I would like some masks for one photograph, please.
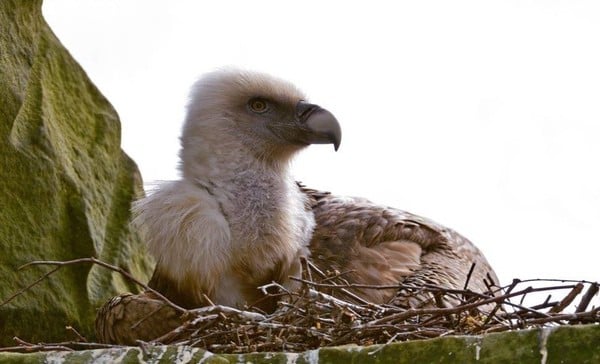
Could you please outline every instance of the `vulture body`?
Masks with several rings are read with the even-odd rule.
[[[481,252],[464,237],[436,223],[400,210],[374,204],[365,199],[340,197],[306,188],[296,183],[288,171],[289,162],[297,152],[310,144],[331,142],[337,150],[341,140],[341,132],[338,122],[330,112],[306,101],[306,97],[290,83],[263,74],[236,70],[212,72],[200,79],[193,88],[181,139],[181,180],[166,184],[134,205],[135,220],[157,264],[149,286],[182,307],[193,308],[213,303],[237,307],[254,306],[268,312],[274,311],[276,302],[262,294],[257,287],[276,281],[292,291],[298,284],[289,277],[301,277],[301,257],[307,257],[321,270],[327,272],[344,272],[344,279],[350,283],[370,285],[427,284],[462,289],[468,281],[468,289],[479,292],[487,291],[484,277],[497,282],[496,275]],[[153,296],[146,294],[126,295],[113,299],[102,308],[96,321],[99,339],[107,342],[132,343],[131,326],[123,323],[138,322],[145,312],[161,309]],[[357,288],[353,292],[361,299],[374,303],[391,303],[408,306],[427,305],[432,297],[411,297],[409,303],[398,289],[379,289]],[[160,327],[153,331],[147,328],[136,334],[138,339],[149,340],[167,329]],[[181,321],[171,313],[160,324],[175,327]]]

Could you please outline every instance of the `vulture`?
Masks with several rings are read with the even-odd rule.
[[[306,96],[291,83],[265,74],[235,69],[225,69],[206,74],[193,86],[181,137],[180,164],[181,180],[166,183],[134,205],[135,222],[157,263],[149,286],[183,308],[194,308],[215,304],[240,308],[255,307],[270,313],[277,307],[273,299],[257,288],[275,281],[289,290],[297,289],[302,270],[301,258],[305,257],[323,272],[345,272],[344,280],[359,285],[417,285],[432,284],[453,289],[468,288],[477,292],[490,291],[484,280],[498,282],[493,270],[480,250],[459,234],[430,220],[396,209],[375,204],[363,198],[343,197],[307,188],[297,182],[290,173],[290,162],[297,153],[311,144],[332,144],[336,151],[341,143],[341,128],[333,113],[308,101]],[[137,322],[138,328],[146,325],[131,317],[136,311],[141,316],[160,309],[161,302],[148,293],[115,297],[100,310],[96,323],[99,338],[105,342],[126,343],[135,341],[126,322]],[[388,303],[413,307],[431,304],[431,296],[405,298],[400,289],[353,288],[353,293],[361,299],[377,304]],[[141,339],[155,328],[145,327]]]

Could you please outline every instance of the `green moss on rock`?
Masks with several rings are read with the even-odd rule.
[[[482,358],[481,363],[514,363],[514,358],[518,357],[521,363],[540,363],[541,357],[539,343],[539,336],[542,331],[536,330],[522,330],[506,333],[494,334],[486,335],[479,345],[479,352],[478,356]]]
[[[143,279],[150,273],[151,264],[136,233],[129,226],[131,200],[143,193],[140,176],[135,163],[120,149],[120,122],[115,111],[56,38],[42,17],[40,1],[1,0],[0,5],[0,205],[0,302],[51,268],[38,267],[17,271],[17,267],[34,260],[66,260],[93,256],[122,267]],[[0,308],[0,345],[13,345],[13,335],[33,342],[65,339],[65,325],[72,325],[90,338],[96,308],[117,291],[136,289],[109,271],[86,264],[64,268],[35,288]]]
[[[546,364],[559,363],[579,363],[583,364],[588,363],[600,363],[600,325],[588,325],[584,326],[573,326],[563,327],[553,330],[550,334],[540,335],[541,347],[541,352],[546,359]]]

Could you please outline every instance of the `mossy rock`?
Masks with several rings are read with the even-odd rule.
[[[147,279],[151,269],[151,263],[138,236],[130,227],[130,206],[133,199],[144,193],[136,164],[120,149],[120,122],[115,111],[88,78],[86,74],[56,38],[42,16],[41,1],[1,0],[0,5],[0,245],[0,303],[47,271],[52,267],[34,267],[18,271],[17,267],[34,260],[67,260],[93,256],[126,269],[142,280]],[[71,325],[90,338],[96,309],[107,299],[119,291],[133,291],[137,289],[117,274],[97,266],[83,264],[63,268],[29,291],[0,307],[0,345],[14,345],[13,336],[33,341],[60,340],[73,337],[65,331],[65,325]]]

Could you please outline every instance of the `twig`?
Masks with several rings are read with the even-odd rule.
[[[17,297],[21,295],[38,284],[46,278],[61,268],[59,267],[55,267],[55,268],[49,271],[25,287],[21,289],[9,297],[1,303],[0,302],[0,307],[1,307],[7,304]],[[19,268],[20,269],[23,267]]]
[[[88,342],[86,338],[77,331],[76,329],[71,326],[65,326],[66,330],[71,331],[74,333],[81,342]]]
[[[215,314],[236,315],[248,321],[253,321],[258,322],[263,321],[267,318],[265,316],[259,313],[248,311],[243,311],[232,307],[220,305],[215,305],[189,310],[189,313],[195,315]]]
[[[549,313],[557,313],[563,311],[580,293],[583,290],[584,286],[582,283],[578,283],[558,304],[550,309]]]
[[[151,288],[146,284],[140,281],[128,272],[121,268],[102,261],[94,257],[82,258],[66,261],[33,261],[23,265],[17,269],[20,270],[36,265],[53,265],[58,266],[45,274],[22,291],[29,289],[57,270],[65,266],[86,263],[96,264],[108,269],[118,272],[136,284],[155,295],[161,300],[177,311],[185,313],[187,310],[177,305],[155,290]]]
[[[590,286],[582,298],[575,311],[577,313],[585,311],[587,307],[591,301],[594,296],[598,293],[599,289],[599,284],[595,282],[590,285]]]
[[[501,306],[501,302],[497,302],[496,304],[484,322],[482,326],[486,326],[491,320],[495,315],[500,308]],[[506,289],[505,294],[510,294],[520,281],[517,279],[513,279],[513,280],[510,286]]]
[[[476,266],[476,263],[474,262],[472,263],[467,275],[466,280],[464,285],[463,290],[467,290],[468,286],[468,285],[470,281],[471,276]]]

